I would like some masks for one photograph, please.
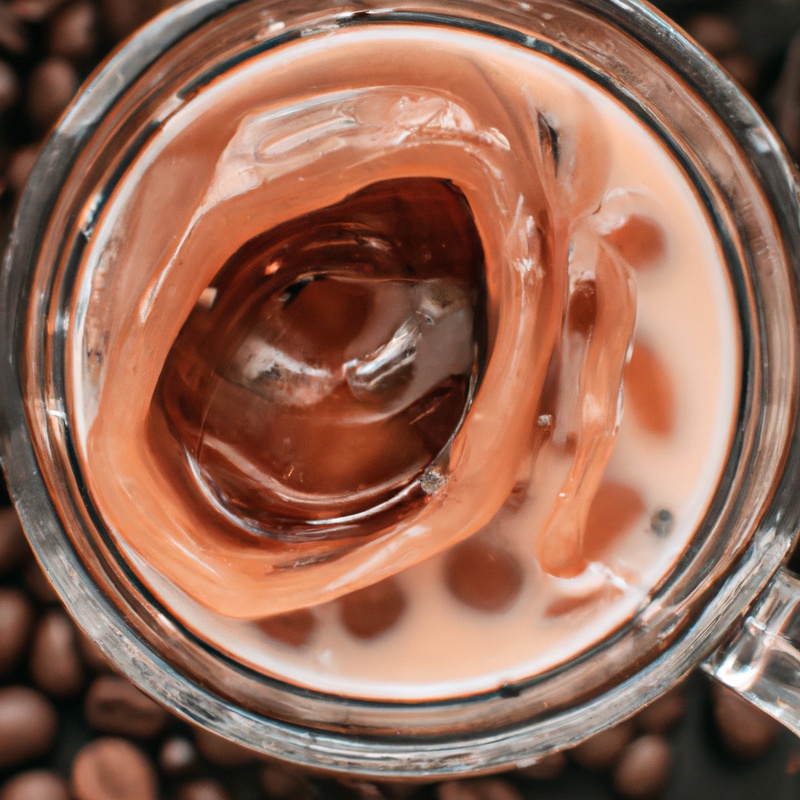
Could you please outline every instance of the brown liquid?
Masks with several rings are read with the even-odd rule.
[[[205,499],[236,526],[269,539],[281,569],[328,562],[414,516],[457,470],[449,451],[483,376],[483,365],[492,354],[487,336],[488,302],[483,245],[465,196],[448,181],[409,177],[373,184],[336,204],[282,224],[251,239],[231,256],[202,294],[169,352],[150,408],[149,443],[174,482],[182,482],[200,505]],[[546,338],[554,344],[543,394],[532,404],[526,439],[507,454],[526,462],[507,504],[532,499],[530,470],[540,460],[563,475],[559,495],[540,502],[553,505],[538,539],[538,558],[548,572],[570,578],[587,568],[583,537],[589,507],[614,442],[625,355],[632,335],[635,300],[628,264],[586,231],[573,242],[573,265],[563,317],[554,316]],[[339,580],[338,594],[373,582],[369,576],[353,580],[331,563],[328,581]],[[543,158],[556,159],[555,130],[546,127],[541,144]],[[289,606],[314,603],[314,578]],[[402,547],[412,564],[419,559],[412,541]],[[163,436],[165,423],[175,442],[171,451]],[[396,571],[386,562],[378,579]],[[581,396],[591,396],[592,408],[581,407]],[[448,503],[463,502],[455,491]]]
[[[426,497],[421,489],[399,497],[451,440],[466,412],[486,357],[486,297],[482,246],[465,197],[446,181],[410,179],[375,184],[330,207],[284,224],[246,243],[226,262],[207,291],[208,303],[199,303],[183,327],[164,366],[151,413],[165,416],[187,470],[196,475],[216,504],[247,528],[276,539],[319,541],[370,534],[409,512]]]

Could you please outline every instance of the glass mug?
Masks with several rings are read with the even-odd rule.
[[[11,491],[37,556],[68,609],[117,667],[182,717],[257,750],[309,767],[384,777],[444,776],[523,765],[582,740],[636,712],[699,665],[800,733],[795,615],[798,582],[782,565],[800,528],[796,280],[800,238],[796,179],[773,132],[730,80],[656,11],[628,0],[499,0],[323,3],[282,0],[194,0],[164,13],[127,43],[93,76],[44,147],[18,211],[2,273],[2,455]],[[649,309],[647,269],[634,279],[620,232],[631,220],[645,225],[639,238],[678,254],[688,240],[721,265],[704,290],[720,354],[728,354],[707,419],[725,439],[710,462],[701,453],[696,473],[708,484],[684,537],[661,554],[621,556],[631,539],[608,551],[647,573],[642,586],[606,564],[584,529],[619,422],[620,388],[638,354],[631,285]],[[471,607],[460,643],[463,668],[442,657],[436,631],[411,626],[401,659],[374,661],[401,677],[358,673],[386,632],[363,630],[376,620],[348,621],[345,598],[425,572],[418,559],[446,569],[449,594],[416,581],[423,600],[454,595]],[[518,488],[504,455],[529,465],[512,438],[521,408],[528,409],[523,447],[561,476],[543,533],[529,537],[534,561],[505,562],[494,487],[506,485],[501,511],[512,516],[547,489]],[[292,455],[310,472],[340,447],[349,465],[300,488],[281,472],[281,492],[257,492],[248,437],[284,435],[290,418],[302,427]],[[325,337],[353,340],[364,327],[381,340],[338,368],[369,409],[334,399],[319,361],[301,359],[308,329],[327,358],[336,348]],[[669,157],[652,163],[684,188],[610,193],[607,186],[655,149]],[[567,604],[528,638],[503,623],[528,603],[542,605],[532,574]],[[330,636],[343,622],[358,640],[341,674],[324,673],[326,649],[304,641],[309,624]],[[714,370],[692,346],[695,284],[667,314],[666,331],[689,330],[689,377]],[[458,626],[463,609],[445,613],[390,591],[381,608]],[[462,584],[449,553],[463,551],[465,526],[488,542]],[[680,510],[655,507],[646,535],[667,541]],[[429,451],[421,456],[404,433],[423,417],[435,420]],[[354,448],[342,436],[341,412],[355,415],[367,431]],[[397,328],[358,317],[364,307],[402,311]],[[373,441],[396,472],[370,485]],[[205,516],[226,527],[218,553],[203,529]],[[412,665],[430,651],[436,679],[414,677]],[[498,584],[476,600],[468,594],[499,566]],[[537,355],[521,332],[550,338],[552,352]],[[362,320],[325,322],[330,302]],[[274,425],[254,429],[242,396]],[[592,614],[610,596],[616,615],[603,622]],[[572,402],[576,385],[590,391],[594,405]],[[574,432],[558,427],[571,401]],[[534,642],[547,629],[560,651]],[[521,643],[507,666],[502,642]],[[325,445],[315,449],[302,436],[304,426]],[[241,336],[227,320],[250,320]],[[159,471],[179,462],[179,478]]]

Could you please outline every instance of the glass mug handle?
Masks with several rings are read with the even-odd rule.
[[[742,622],[740,628],[706,659],[702,666],[706,672],[763,711],[776,719],[800,737],[800,578],[784,567],[779,569]]]

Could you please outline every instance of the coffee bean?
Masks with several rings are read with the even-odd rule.
[[[263,789],[271,800],[310,800],[315,794],[308,779],[300,772],[292,767],[275,763],[263,765],[259,775],[259,781]]]
[[[95,643],[86,634],[79,630],[78,633],[78,648],[84,663],[88,669],[94,672],[103,672],[111,670],[112,666],[105,655]]]
[[[65,780],[56,773],[46,770],[32,770],[20,773],[9,780],[0,788],[0,800],[69,800],[69,794]]]
[[[712,691],[714,702],[714,719],[723,744],[730,754],[742,760],[752,760],[765,756],[774,746],[781,728],[776,721],[749,703],[734,692],[720,684],[713,684]]]
[[[42,755],[50,749],[56,733],[57,725],[57,714],[53,705],[44,695],[27,687],[15,686],[0,689],[0,768],[17,764]]]
[[[758,87],[759,80],[760,76],[758,63],[754,58],[744,51],[740,50],[729,54],[721,58],[720,62],[723,67],[740,86],[750,93],[754,93]]]
[[[605,235],[605,240],[620,254],[627,264],[639,271],[646,271],[662,264],[667,250],[667,244],[665,232],[659,223],[650,217],[637,213],[633,213],[612,230]]]
[[[704,13],[692,16],[686,23],[686,30],[700,45],[716,58],[729,54],[740,46],[740,38],[737,30],[730,18],[718,13]]]
[[[289,646],[297,648],[304,646],[310,638],[316,626],[316,620],[312,612],[306,608],[292,611],[256,621],[258,628],[268,636]]]
[[[9,64],[5,61],[0,60],[0,113],[4,112],[12,106],[18,99],[20,92],[20,88],[19,81],[15,72]]]
[[[776,94],[777,127],[789,151],[796,161],[800,161],[800,32],[794,36],[790,43],[780,77]]]
[[[29,175],[34,165],[38,151],[38,146],[28,146],[19,149],[12,155],[10,163],[7,169],[6,177],[9,185],[15,196],[19,196],[23,191]],[[0,531],[0,571],[2,571],[2,534]],[[27,552],[27,546],[26,544],[23,551]]]
[[[406,598],[397,580],[392,577],[346,595],[337,602],[342,623],[352,635],[359,639],[369,639],[377,637],[389,630],[401,619],[406,607]]]
[[[4,675],[11,671],[19,662],[29,642],[34,622],[34,612],[31,603],[23,593],[14,589],[0,588],[0,675]]]
[[[685,714],[687,703],[686,692],[682,686],[678,686],[666,693],[636,715],[635,721],[639,729],[647,733],[665,733],[680,721]]]
[[[65,4],[66,0],[11,0],[11,7],[17,16],[21,19],[31,22],[41,22],[45,20],[56,10]]]
[[[38,563],[35,559],[31,559],[24,569],[24,578],[25,586],[37,600],[44,604],[58,604],[59,598],[51,582]]]
[[[407,800],[416,794],[417,787],[411,784],[394,782],[390,783],[383,782],[379,783],[354,779],[346,779],[340,778],[336,781],[346,788],[353,800]]]
[[[200,754],[212,764],[225,767],[240,766],[253,762],[257,756],[250,750],[210,732],[197,728],[195,732],[195,743]]]
[[[49,25],[47,37],[47,46],[51,55],[60,56],[76,63],[85,62],[93,53],[97,46],[97,28],[98,24],[96,8],[89,0],[79,0],[62,9],[54,15]]]
[[[500,778],[485,778],[485,779],[449,781],[438,786],[437,800],[523,800],[521,793],[512,783]]]
[[[46,612],[40,621],[34,634],[30,658],[31,674],[37,686],[52,696],[62,698],[72,697],[79,692],[85,681],[85,674],[77,646],[77,632],[73,623],[62,611],[55,609]]]
[[[158,0],[99,0],[102,21],[105,29],[113,39],[117,40],[127,37],[162,9]]]
[[[125,740],[117,738],[101,738],[86,745],[78,752],[73,762],[70,781],[72,793],[76,800],[156,800],[158,794],[156,772],[151,762],[141,750]]]
[[[795,738],[787,756],[785,771],[787,775],[796,775],[800,773],[800,742]]]
[[[20,565],[29,553],[29,548],[17,516],[13,508],[0,509],[0,574],[4,574]]]
[[[386,783],[382,781],[379,785],[385,797],[389,800],[408,800],[418,794],[418,786],[412,783],[394,782]]]
[[[452,548],[447,554],[445,561],[445,582],[451,593],[464,604],[481,611],[492,613],[501,612],[513,604],[520,592],[524,578],[522,568],[512,554],[498,546],[485,537],[474,536]]]
[[[668,784],[672,759],[668,744],[663,737],[656,735],[645,735],[631,742],[621,754],[613,775],[613,784],[615,789],[622,797],[634,800],[658,797]]]
[[[635,733],[635,726],[629,719],[615,726],[595,735],[578,745],[568,752],[569,757],[578,764],[586,769],[594,771],[603,771],[611,768],[620,756],[624,749],[633,738]]]
[[[677,416],[675,393],[671,374],[659,354],[647,343],[637,338],[634,344],[630,359],[624,371],[625,407],[630,409],[637,424],[650,433],[660,437],[669,436],[675,429]]]
[[[29,76],[26,107],[29,119],[40,131],[44,132],[53,125],[72,99],[78,87],[78,77],[74,67],[64,58],[50,57],[36,66]]]
[[[534,764],[518,769],[517,772],[525,777],[540,780],[551,780],[557,777],[563,773],[567,766],[567,760],[566,755],[562,752],[558,752],[544,757]]]
[[[94,730],[105,733],[124,735],[140,738],[151,738],[161,733],[166,726],[169,718],[168,712],[161,706],[138,689],[126,679],[115,675],[104,675],[97,678],[91,683],[85,699],[84,711],[87,722]]]
[[[179,775],[186,774],[196,769],[199,764],[199,755],[195,746],[189,739],[180,736],[176,736],[165,740],[159,752],[159,766],[167,775]]]
[[[10,54],[19,56],[28,52],[29,42],[20,17],[13,9],[3,2],[0,6],[0,50],[4,50]]]
[[[180,787],[178,794],[178,800],[231,800],[231,796],[220,782],[212,779],[197,779]]]
[[[373,782],[354,779],[338,778],[337,783],[347,789],[349,796],[352,796],[353,800],[387,800],[387,796],[382,789],[377,784]]]
[[[634,488],[624,483],[605,479],[600,485],[593,499],[587,516],[584,543],[584,555],[589,560],[607,560],[613,547],[619,543],[623,534],[630,530],[636,521],[640,519],[645,509],[645,503],[640,493]]]

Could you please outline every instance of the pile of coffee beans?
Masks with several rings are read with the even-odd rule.
[[[686,741],[693,752],[701,741],[716,780],[730,772],[746,785],[745,761],[768,771],[774,786],[800,771],[800,745],[771,720],[722,687],[710,687],[700,675],[674,689],[633,718],[567,751],[506,775],[432,784],[377,784],[361,780],[321,779],[258,756],[176,719],[110,668],[104,657],[68,618],[30,552],[4,487],[0,486],[0,800],[300,800],[350,798],[369,800],[520,800],[524,798],[683,798],[677,786],[688,761]],[[7,220],[23,187],[40,143],[91,70],[120,41],[169,4],[171,0],[0,0],[0,221]],[[800,0],[662,0],[661,7],[683,25],[770,114],[794,157],[800,159],[800,34]],[[740,796],[763,796],[757,783]]]
[[[0,0],[0,176],[0,207],[6,214],[21,191],[34,160],[39,143],[64,110],[82,82],[102,58],[120,41],[128,36],[155,14],[172,3],[167,0]]]

